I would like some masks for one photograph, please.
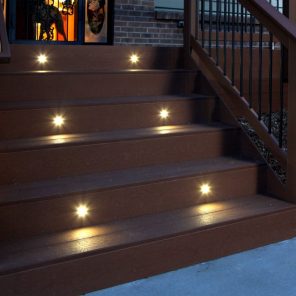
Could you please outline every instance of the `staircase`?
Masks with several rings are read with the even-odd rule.
[[[0,232],[2,240],[0,247],[0,286],[2,295],[77,295],[248,249],[294,236],[296,221],[296,206],[278,199],[282,189],[281,185],[244,134],[220,99],[216,97],[200,71],[182,64],[183,49],[165,48],[135,48],[142,58],[136,67],[128,63],[128,56],[134,49],[128,47],[56,46],[43,46],[15,45],[11,47],[13,59],[11,64],[1,65],[0,82],[0,164]],[[41,50],[50,52],[49,64],[42,66],[34,64],[32,54]],[[64,126],[54,127],[52,121],[55,115],[64,115]]]

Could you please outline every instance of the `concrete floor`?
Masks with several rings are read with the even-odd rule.
[[[144,279],[88,294],[88,296],[196,296],[198,295],[209,296],[296,296],[296,237],[293,239],[270,245],[249,251],[222,258],[175,271]]]

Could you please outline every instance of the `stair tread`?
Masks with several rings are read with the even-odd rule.
[[[92,191],[97,191],[126,186],[137,185],[152,182],[157,182],[165,180],[208,174],[215,172],[243,169],[265,164],[261,161],[257,161],[239,158],[229,157],[220,157],[216,158],[196,161],[188,161],[162,165],[156,165],[117,171],[111,171],[104,173],[92,174],[61,178],[57,179],[13,185],[6,185],[0,186],[0,205],[17,202],[32,200],[36,200],[48,197],[57,197],[69,194],[73,194],[84,193]]]
[[[218,122],[209,124],[174,125],[164,125],[164,126],[136,129],[116,130],[91,133],[77,134],[62,134],[39,137],[33,138],[17,139],[0,141],[0,152],[10,152],[24,150],[32,150],[61,147],[71,145],[86,145],[96,143],[100,143],[113,142],[125,140],[133,140],[147,138],[170,136],[175,136],[194,133],[215,132],[222,130],[230,130],[238,128],[233,126],[220,123]]]
[[[237,222],[246,219],[258,216],[270,214],[281,211],[295,209],[294,205],[262,195],[256,195],[225,201],[211,203],[189,207],[184,209],[138,217],[96,226],[72,230],[19,241],[12,241],[1,244],[0,251],[0,274],[6,274],[27,269],[60,262],[71,259],[81,258],[82,256],[102,253],[114,250],[157,240],[161,240],[191,232],[203,231],[207,229]]]
[[[193,100],[214,98],[214,96],[205,95],[201,94],[195,94],[191,95],[168,95],[146,96],[138,96],[116,97],[107,98],[89,99],[77,99],[45,100],[40,99],[39,101],[7,101],[1,102],[0,106],[0,110],[16,110],[37,109],[46,108],[67,107],[86,106],[109,105],[125,104],[142,103],[158,102],[188,100]]]

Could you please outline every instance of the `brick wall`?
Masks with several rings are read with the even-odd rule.
[[[133,44],[142,45],[165,46],[182,46],[183,42],[183,28],[177,28],[178,20],[183,18],[183,15],[174,13],[172,17],[168,14],[154,12],[154,0],[115,0],[114,32],[114,44]]]

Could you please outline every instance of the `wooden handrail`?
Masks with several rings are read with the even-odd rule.
[[[266,146],[271,150],[282,165],[287,168],[287,182],[285,199],[296,203],[296,115],[296,20],[296,15],[294,16],[296,9],[296,1],[289,1],[290,19],[276,10],[267,0],[236,0],[244,7],[267,29],[286,47],[289,53],[288,64],[289,64],[288,83],[288,104],[289,108],[288,125],[288,149],[287,154],[277,146],[271,135],[269,135],[264,127],[261,123],[247,106],[246,101],[232,85],[231,81],[225,77],[223,72],[216,64],[213,58],[209,57],[204,50],[199,42],[196,41],[194,30],[191,25],[195,23],[192,17],[197,17],[197,15],[193,16],[190,12],[194,9],[193,0],[184,0],[187,5],[184,5],[184,16],[188,18],[187,23],[185,27],[185,49],[190,53],[189,46],[195,53],[191,55],[202,70],[209,81],[213,88],[226,104],[235,113],[239,112],[252,123],[252,126]],[[190,45],[186,43],[190,39]],[[192,38],[188,38],[189,33]]]
[[[283,169],[287,169],[287,153],[280,149],[276,141],[268,132],[266,126],[262,122],[258,121],[258,117],[254,111],[250,110],[248,103],[244,100],[241,100],[239,91],[235,88],[233,88],[231,83],[229,79],[224,75],[222,70],[216,66],[214,59],[208,57],[204,51],[199,43],[192,37],[191,42],[192,48],[196,54],[197,53],[200,58],[196,62],[203,73],[210,80],[210,83],[215,92],[224,102],[235,117],[245,117],[254,129],[259,137],[265,144],[267,148],[271,151],[273,155],[278,161]],[[214,80],[219,81],[215,84]]]
[[[259,22],[260,22],[271,32],[288,48],[290,41],[296,42],[296,24],[291,21],[285,16],[279,12],[269,3],[265,0],[238,0],[244,7],[256,17]]]
[[[288,80],[288,110],[289,114],[288,119],[288,142],[287,165],[287,199],[292,202],[296,203],[296,124],[296,99],[295,101],[296,93],[296,26],[295,22],[296,20],[295,13],[296,5],[294,0],[289,2],[290,19],[280,13],[265,0],[237,0],[250,12],[271,32],[285,45],[289,52],[288,63],[289,67]]]
[[[3,9],[1,4],[0,6],[0,63],[5,63],[10,61],[11,54],[10,49],[10,47],[7,34],[6,29],[5,23]]]

